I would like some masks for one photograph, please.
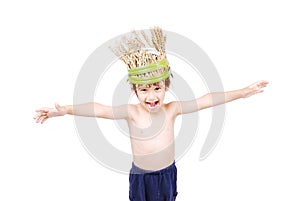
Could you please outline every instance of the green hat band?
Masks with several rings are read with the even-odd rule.
[[[168,67],[168,61],[165,59],[162,60],[156,63],[150,64],[146,66],[137,68],[131,69],[128,70],[128,77],[130,82],[134,84],[151,84],[159,82],[164,80],[170,76],[170,72],[169,70],[162,74],[157,76],[147,77],[149,78],[140,77],[136,77],[136,75],[138,75],[156,71],[160,69]]]

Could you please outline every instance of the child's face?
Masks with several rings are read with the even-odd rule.
[[[141,85],[137,87],[136,92],[138,98],[142,106],[146,109],[151,112],[155,112],[156,111],[160,108],[163,103],[165,97],[165,93],[167,90],[164,83],[160,83],[149,85]]]

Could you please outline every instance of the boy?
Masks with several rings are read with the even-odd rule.
[[[171,71],[166,57],[165,48],[166,38],[161,29],[157,27],[151,30],[151,41],[143,31],[141,31],[142,38],[134,31],[131,38],[126,39],[118,46],[112,49],[117,56],[124,61],[128,69],[128,80],[133,91],[139,100],[139,104],[128,104],[115,107],[107,106],[97,103],[88,103],[77,105],[73,105],[61,106],[55,103],[55,108],[46,108],[38,109],[34,118],[37,123],[43,123],[49,118],[57,116],[62,116],[66,114],[93,117],[112,119],[126,119],[129,128],[131,145],[133,157],[133,161],[129,179],[130,183],[129,196],[130,200],[135,201],[156,201],[154,200],[175,201],[177,194],[177,171],[174,159],[175,158],[174,135],[174,123],[177,116],[183,114],[194,112],[210,107],[232,101],[241,98],[246,98],[263,91],[262,88],[267,87],[268,81],[259,81],[245,88],[227,92],[209,93],[199,98],[189,101],[175,101],[168,103],[164,103],[165,92],[169,90]]]

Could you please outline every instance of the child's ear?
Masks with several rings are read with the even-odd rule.
[[[169,89],[169,87],[165,87],[165,91],[168,91]]]

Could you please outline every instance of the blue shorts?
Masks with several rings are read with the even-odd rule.
[[[161,170],[156,171],[152,171],[144,170],[132,164],[132,167],[130,171],[129,182],[130,183],[129,196],[130,201],[175,201],[177,194],[177,169],[174,163],[167,167]]]

